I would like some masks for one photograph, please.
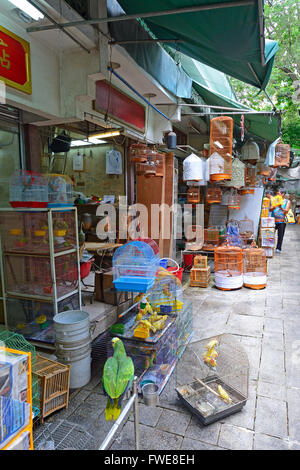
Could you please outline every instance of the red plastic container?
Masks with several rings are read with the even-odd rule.
[[[179,268],[179,270],[177,270],[177,267],[168,267],[167,270],[173,274],[181,281],[182,281],[183,272],[184,270],[183,268]]]
[[[91,268],[93,260],[92,258],[90,261],[84,262],[80,264],[80,275],[81,279],[83,279],[89,275]]]
[[[185,269],[191,269],[193,267],[193,263],[194,255],[192,254],[183,254],[183,264]]]

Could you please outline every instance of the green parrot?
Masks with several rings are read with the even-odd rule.
[[[106,421],[111,421],[112,417],[115,421],[119,417],[121,409],[121,404],[123,397],[133,382],[134,374],[134,365],[132,360],[126,353],[123,343],[119,338],[115,337],[112,341],[114,352],[113,356],[107,359],[104,366],[102,380],[105,392],[108,396],[108,400],[105,412]]]

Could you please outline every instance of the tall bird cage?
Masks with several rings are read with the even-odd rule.
[[[254,289],[262,289],[266,287],[267,279],[267,265],[266,250],[262,248],[258,248],[254,241],[248,249],[244,249],[243,253],[244,257],[244,286]]]
[[[202,424],[207,425],[226,417],[241,410],[246,403],[248,398],[249,374],[249,362],[248,357],[242,345],[234,336],[227,334],[217,335],[217,336],[190,343],[184,352],[176,367],[176,391],[181,401]]]
[[[221,188],[217,187],[210,187],[207,189],[206,198],[207,203],[211,204],[214,203],[221,203],[222,196],[222,192]]]
[[[140,143],[136,143],[138,144],[132,144],[130,147],[130,161],[133,163],[143,163],[147,161],[147,155],[149,151],[148,147],[146,144]]]
[[[225,245],[218,247],[214,250],[215,270],[215,284],[217,288],[225,291],[229,290],[238,289],[243,286],[243,255],[242,248],[237,246],[231,246],[228,241]]]
[[[163,153],[158,152],[156,148],[154,147],[153,149],[149,149],[148,153],[148,157],[147,161],[149,166],[154,166],[156,171],[155,177],[156,176],[163,177],[165,173],[165,168],[164,161],[165,157]]]
[[[278,143],[275,147],[275,158],[274,167],[289,167],[290,163],[290,145],[288,144]]]
[[[231,189],[230,194],[228,198],[228,209],[240,210],[240,197],[236,189]]]
[[[231,180],[232,149],[233,131],[233,119],[225,116],[212,118],[210,125],[210,180],[212,181]]]
[[[242,160],[246,163],[256,164],[257,162],[260,158],[260,153],[258,144],[255,142],[250,140],[243,145],[241,149]]]
[[[249,239],[253,237],[254,233],[254,224],[253,220],[246,217],[245,218],[239,221],[238,220],[239,234],[240,236],[246,239]]]
[[[256,180],[256,169],[255,167],[245,166],[245,187],[238,192],[242,195],[249,194],[254,194],[255,190]]]

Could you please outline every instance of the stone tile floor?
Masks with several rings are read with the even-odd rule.
[[[257,450],[261,449],[274,450],[300,450],[300,262],[300,225],[287,226],[282,253],[268,261],[268,284],[266,289],[258,291],[243,288],[237,291],[223,292],[213,287],[213,281],[209,289],[187,288],[183,295],[194,300],[194,341],[222,333],[231,333],[241,342],[247,351],[250,363],[249,397],[246,405],[242,411],[204,428],[179,401],[175,392],[176,376],[174,372],[160,397],[160,404],[155,409],[140,403],[140,425],[141,449],[156,450],[202,450],[210,449]],[[93,368],[93,378],[89,384],[71,395],[68,409],[55,413],[34,429],[35,448],[39,448],[43,440],[53,440],[55,449],[97,449],[107,434],[112,425],[105,422],[104,411],[106,403],[100,383],[101,369],[97,362]],[[130,450],[135,449],[133,418],[130,416],[112,444],[111,449]]]

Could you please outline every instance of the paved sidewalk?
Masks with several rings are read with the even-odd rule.
[[[157,450],[236,449],[300,450],[300,262],[300,225],[287,226],[282,253],[268,261],[268,284],[266,289],[259,291],[243,288],[237,291],[222,292],[211,286],[207,289],[187,288],[183,295],[194,300],[194,341],[227,332],[235,335],[244,346],[248,354],[250,365],[249,398],[243,410],[217,423],[204,427],[180,403],[175,392],[176,376],[175,371],[160,397],[160,406],[153,408],[140,404],[140,423],[141,449]],[[57,449],[97,449],[111,427],[104,419],[105,398],[100,384],[101,372],[95,370],[93,380],[85,387],[71,396],[69,409],[58,412],[35,429],[35,448],[39,446],[41,439],[50,433]],[[131,416],[112,445],[112,449],[134,450],[133,421]]]

